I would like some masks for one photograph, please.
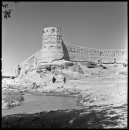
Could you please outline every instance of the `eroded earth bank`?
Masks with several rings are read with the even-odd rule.
[[[76,103],[81,107],[78,109],[64,109],[57,110],[43,111],[35,113],[21,113],[17,114],[7,115],[6,116],[2,114],[2,128],[127,128],[127,65],[123,64],[97,64],[82,62],[73,63],[73,62],[57,62],[50,65],[48,64],[42,66],[36,70],[29,71],[25,76],[23,76],[13,79],[2,78],[2,110],[7,109],[5,110],[11,109],[20,105],[25,101],[24,96],[27,93],[32,94],[38,96],[44,93],[48,93],[48,95],[59,96],[73,96],[77,97]],[[56,80],[54,84],[52,81],[53,75]],[[62,82],[64,77],[66,78],[66,83]]]

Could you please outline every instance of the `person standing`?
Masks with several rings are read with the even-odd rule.
[[[56,79],[53,75],[52,82],[55,83]]]
[[[63,81],[65,85],[66,82],[66,78],[64,76]]]

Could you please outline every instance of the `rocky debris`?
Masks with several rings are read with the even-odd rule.
[[[32,89],[36,89],[41,88],[47,85],[45,82],[41,83],[39,83],[33,82]]]
[[[17,77],[13,76],[2,76],[2,79],[6,79],[4,78],[9,79],[15,79]]]
[[[23,79],[19,80],[19,84],[21,82],[25,82],[25,80],[30,80],[32,82],[39,82],[41,83],[45,81],[46,82],[52,82],[53,74],[57,74],[59,78],[60,77],[62,76],[66,77],[67,81],[72,80],[78,80],[83,79],[87,77],[93,78],[100,77],[104,77],[122,74],[126,74],[126,69],[124,72],[124,70],[122,71],[123,68],[125,68],[124,65],[120,64],[96,64],[92,62],[81,62],[75,63],[77,62],[71,62],[63,60],[59,60],[61,61],[55,61],[51,63],[45,63],[41,65],[38,66],[36,70],[30,73],[25,77]],[[61,80],[57,82],[61,82],[62,79],[58,79]],[[121,71],[123,72],[120,72]]]
[[[119,74],[123,75],[127,75],[127,67],[125,66],[124,68],[120,70]]]
[[[84,73],[82,69],[79,64],[74,64],[74,65],[70,70],[74,72],[77,72],[81,74],[85,74]]]
[[[127,71],[123,71],[119,72],[119,74],[123,75],[127,75]]]
[[[71,68],[69,67],[73,66],[73,63],[71,62],[66,61],[66,62],[61,63],[59,62],[51,64],[53,63],[49,64],[40,65],[37,69],[37,73],[44,72],[45,73],[46,71],[46,74],[48,70],[49,72],[55,70],[61,70]]]
[[[34,83],[29,79],[24,79],[20,82],[19,83],[19,84],[24,85],[32,85]]]
[[[3,99],[2,102],[2,109],[8,109],[9,107],[9,103],[4,101]]]
[[[90,68],[87,67],[87,63],[81,63],[81,65],[86,76],[87,77],[95,78],[96,77],[105,77],[115,75],[119,75],[119,72],[123,71],[121,70],[125,68],[122,64],[103,64],[99,65],[99,64],[94,67],[90,67]],[[124,71],[127,72],[127,70]]]
[[[13,100],[10,102],[8,102],[4,100],[2,100],[2,109],[7,109],[11,108],[15,106],[21,105],[21,102],[14,100]]]
[[[27,77],[20,81],[22,84],[26,84],[28,83],[26,82],[31,82],[27,84],[31,84],[34,82],[41,82],[39,83],[46,82],[52,82],[53,75],[56,74],[57,74],[57,80],[55,81],[59,82],[64,81],[61,79],[65,76],[67,81],[72,80],[76,80],[85,79],[87,77],[94,78],[101,77],[114,76],[112,75],[126,74],[126,71],[128,70],[123,71],[125,70],[122,71],[123,68],[125,68],[123,65],[119,64],[100,64],[102,65],[92,63],[94,67],[86,67],[92,64],[88,63],[82,63],[78,62],[80,63],[65,62],[64,60],[64,62],[60,64],[57,62],[56,62],[52,64],[45,64],[38,67],[37,72],[31,73],[32,74],[25,76]]]
[[[36,72],[40,74],[40,78],[44,79],[44,78],[49,76],[47,75],[51,75],[50,77],[52,78],[52,74],[58,74],[58,77],[61,77],[61,74],[63,76],[64,75],[67,77],[69,77],[65,75],[67,75],[68,74],[63,71],[69,71],[70,68],[74,66],[74,63],[70,62],[66,61],[68,62],[64,61],[60,63],[58,62],[56,62],[52,64],[47,64],[41,65],[38,67]],[[63,79],[57,78],[61,80]],[[79,68],[78,71],[79,73]],[[60,82],[59,80],[58,82]]]
[[[83,71],[79,65],[77,64],[75,64],[71,62],[65,62],[64,60],[64,62],[60,64],[58,63],[57,65],[57,62],[53,64],[45,64],[38,67],[37,71],[29,76],[30,75],[28,75],[23,79],[18,82],[21,84],[22,84],[26,82],[28,80],[32,82],[52,82],[53,75],[56,74],[57,74],[57,78],[56,82],[61,82],[63,81],[62,78],[65,77],[67,81],[72,79],[75,80],[73,79],[77,80],[81,78],[85,78],[84,72]]]
[[[95,68],[97,65],[93,62],[89,62],[85,65],[89,68]]]
[[[58,83],[63,82],[64,76],[60,74],[55,74],[54,73],[53,78],[55,78],[55,83]]]
[[[6,78],[2,79],[2,109],[7,109],[21,104],[20,103],[23,99],[24,101],[23,95],[22,97],[23,93],[20,93],[20,87],[21,87],[17,82],[16,83],[14,79],[9,79]]]
[[[59,88],[55,89],[55,92],[59,92],[63,94],[80,94],[81,90],[77,88],[73,88],[69,87],[71,88],[64,87],[60,86],[62,87],[57,87]]]
[[[24,93],[22,93],[21,94],[20,89],[7,88],[3,91],[2,92],[2,109],[7,109],[21,104],[19,103],[24,100],[24,97],[21,95],[24,95]]]
[[[82,90],[77,87],[70,86],[66,84],[58,83],[54,83],[56,84],[49,84],[48,86],[40,87],[37,89],[36,88],[36,92],[49,92],[61,94],[65,94],[76,95],[80,94],[81,91]]]
[[[18,83],[14,80],[16,79],[4,78],[2,80],[2,86],[5,86],[14,85]]]

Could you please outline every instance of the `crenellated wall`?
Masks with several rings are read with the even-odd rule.
[[[87,48],[69,45],[65,45],[62,40],[61,32],[60,28],[54,27],[47,27],[49,28],[44,28],[43,32],[42,41],[42,49],[37,52],[28,58],[19,65],[15,66],[15,75],[17,76],[21,74],[25,74],[29,71],[31,71],[35,69],[43,63],[49,63],[55,60],[59,60],[63,59],[71,61],[78,61],[76,62],[83,61],[91,61],[97,63],[101,62],[104,63],[127,63],[127,50],[121,49],[103,49]]]
[[[69,45],[66,45],[69,55],[71,61],[91,61],[97,63],[101,60],[101,62],[106,63],[122,63],[126,62],[127,58],[127,51],[123,49],[95,49],[89,48],[77,47]]]

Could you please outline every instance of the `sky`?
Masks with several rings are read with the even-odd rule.
[[[14,67],[19,64],[27,58],[41,49],[42,45],[42,36],[43,28],[50,26],[53,27],[57,27],[61,28],[62,38],[65,44],[76,46],[92,48],[103,49],[127,49],[127,2],[20,2],[16,4],[13,2],[8,2],[9,8],[13,10],[11,14],[11,18],[7,19],[3,18],[2,14],[2,75],[7,75],[14,76]]]

